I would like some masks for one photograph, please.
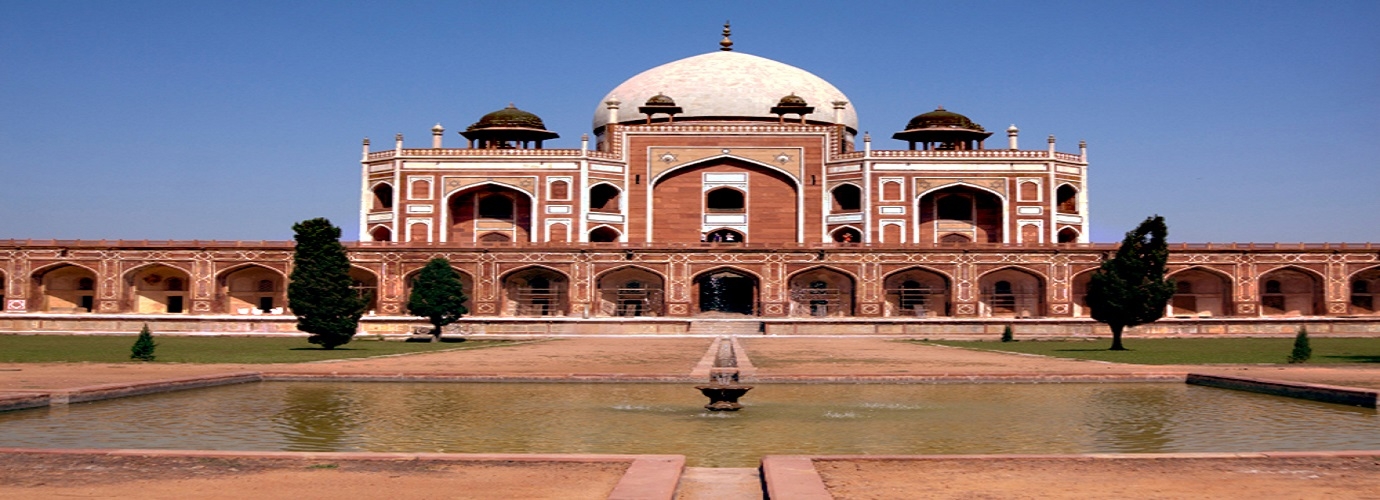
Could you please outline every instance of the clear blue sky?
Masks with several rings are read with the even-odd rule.
[[[1060,150],[1073,153],[1080,138],[1090,143],[1092,240],[1114,241],[1150,213],[1166,215],[1173,241],[1380,242],[1380,1],[1002,2],[252,2],[7,1],[0,21],[0,238],[290,239],[292,222],[324,215],[343,227],[346,239],[356,239],[360,138],[371,137],[380,150],[400,131],[415,148],[429,145],[429,128],[439,121],[447,127],[449,145],[462,143],[454,132],[510,102],[540,115],[562,137],[547,147],[576,147],[601,97],[618,83],[652,66],[716,49],[723,20],[733,20],[735,49],[797,66],[829,80],[850,97],[876,148],[904,148],[888,138],[913,116],[943,104],[994,131],[997,148],[1008,124],[1020,126],[1024,148],[1041,149],[1048,134],[1058,135]]]

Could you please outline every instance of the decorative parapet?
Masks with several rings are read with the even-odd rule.
[[[1105,251],[1117,249],[1118,243],[961,243],[833,243],[829,242],[809,243],[711,243],[601,242],[577,243],[484,242],[474,243],[439,242],[355,242],[341,242],[349,248],[393,248],[404,250],[411,248],[521,248],[527,251],[534,246],[555,251],[566,249],[643,249],[655,250],[700,249],[708,251],[727,251],[742,250],[765,251],[800,249],[877,250],[898,249],[987,250],[1011,250],[1029,249]],[[259,248],[290,249],[295,245],[293,241],[191,240],[10,240],[0,240],[0,248],[120,248],[127,249],[150,248]],[[1270,251],[1302,252],[1343,251],[1380,251],[1380,243],[1170,243],[1167,248],[1172,252],[1213,251],[1259,252]]]
[[[1049,151],[1021,150],[995,150],[873,150],[866,156],[873,158],[986,158],[997,159],[1016,158],[1023,159],[1045,159],[1050,158]],[[1084,163],[1080,155],[1054,152],[1054,159],[1074,163]],[[835,159],[850,159],[863,158],[865,153],[849,153],[836,156]]]

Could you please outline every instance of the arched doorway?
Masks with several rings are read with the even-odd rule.
[[[746,239],[745,235],[737,230],[722,228],[708,232],[705,236],[705,241],[716,243],[744,243]]]
[[[392,240],[391,231],[387,226],[377,226],[369,232],[371,240],[377,242],[388,242]]]
[[[664,281],[661,276],[645,269],[634,267],[625,267],[605,272],[597,280],[598,294],[597,315],[604,316],[636,317],[643,316],[657,317],[664,315]]]
[[[722,269],[701,274],[694,279],[698,301],[698,310],[703,313],[725,313],[751,315],[756,314],[757,290],[757,279],[748,273],[730,269]]]
[[[1069,243],[1078,243],[1079,234],[1078,231],[1071,227],[1062,229],[1058,233],[1058,243],[1064,244]]]
[[[45,312],[64,313],[93,312],[95,308],[96,282],[96,273],[79,265],[64,264],[34,272],[32,282],[37,292],[34,296],[41,297],[42,303],[39,309]]]
[[[1351,314],[1362,315],[1375,315],[1380,314],[1380,268],[1373,268],[1354,274],[1349,285],[1349,299]]]
[[[351,289],[355,291],[357,296],[364,300],[366,305],[365,310],[366,314],[372,314],[378,309],[378,280],[376,275],[371,271],[361,268],[352,266],[349,270],[349,275],[352,282]]]
[[[789,314],[793,316],[826,317],[845,317],[854,315],[854,280],[847,274],[828,268],[816,268],[796,274],[788,282],[791,307]]]
[[[495,242],[504,241],[521,242],[530,241],[531,221],[531,197],[526,193],[509,187],[492,184],[483,184],[452,194],[448,202],[450,231],[449,242]]]
[[[285,280],[279,272],[260,266],[250,265],[238,268],[222,274],[218,279],[218,288],[222,293],[225,305],[224,312],[231,314],[246,315],[281,314],[285,312],[286,296]]]
[[[918,317],[948,316],[952,315],[950,298],[951,294],[949,280],[941,274],[925,269],[914,268],[901,271],[888,275],[883,282],[886,299],[884,315],[889,316]]]
[[[983,316],[1026,318],[1044,316],[1043,305],[1044,292],[1042,280],[1031,272],[1015,268],[1005,268],[983,275],[979,280],[980,302]]]
[[[833,231],[831,235],[834,242],[841,243],[862,243],[862,237],[861,232],[854,228],[850,227],[843,227]]]
[[[594,212],[609,213],[618,213],[620,210],[620,190],[614,186],[604,183],[600,183],[591,187],[589,191],[589,203],[590,211]]]
[[[503,278],[504,300],[503,308],[509,315],[520,316],[564,316],[568,314],[568,280],[564,274],[546,268],[534,267],[513,272]]]
[[[1200,268],[1191,268],[1171,274],[1169,278],[1175,281],[1176,290],[1170,301],[1170,314],[1176,316],[1203,317],[1214,317],[1230,315],[1231,310],[1230,297],[1232,288],[1228,277],[1222,274]]]
[[[589,242],[617,242],[620,238],[620,234],[617,230],[607,226],[600,226],[590,231],[589,236]]]
[[[1262,275],[1259,280],[1260,300],[1260,311],[1262,316],[1312,316],[1323,310],[1322,305],[1322,288],[1313,274],[1296,268],[1283,268]]]
[[[126,311],[145,314],[181,314],[186,312],[188,308],[187,298],[189,293],[190,278],[186,272],[166,265],[156,264],[135,269],[125,275],[122,309]]]
[[[1002,198],[992,192],[968,186],[959,185],[944,188],[924,194],[916,205],[920,223],[918,241],[928,243],[942,242],[957,243],[950,235],[963,236],[968,241],[982,243],[999,243],[1004,241],[1003,229],[1004,217]]]

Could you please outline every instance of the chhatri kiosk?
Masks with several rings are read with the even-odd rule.
[[[859,331],[902,333],[981,328],[1019,318],[1091,329],[1082,297],[1089,275],[1115,244],[1089,244],[1088,154],[1081,141],[1074,152],[1060,152],[1053,135],[1023,150],[1014,124],[1000,138],[963,114],[944,109],[922,110],[887,139],[859,136],[859,116],[842,91],[804,69],[734,50],[726,28],[720,50],[660,65],[622,82],[600,99],[578,149],[546,149],[543,142],[559,137],[535,114],[512,104],[481,117],[449,139],[440,123],[432,128],[429,147],[409,147],[400,133],[388,149],[363,142],[358,243],[349,243],[357,288],[372,299],[366,329],[402,332],[410,279],[433,256],[447,257],[462,274],[475,324],[521,330],[683,331],[696,317],[751,318],[769,332],[836,331],[844,325]],[[79,328],[98,319],[111,329],[150,319],[194,329],[290,331],[293,317],[285,309],[291,242],[171,242],[17,241],[0,244],[5,311],[0,329]],[[1370,244],[1184,244],[1171,247],[1171,270],[1179,288],[1167,313],[1203,332],[1262,317],[1315,318],[1329,325],[1374,325],[1380,284],[1380,247]]]

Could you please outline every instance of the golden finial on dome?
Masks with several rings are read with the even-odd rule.
[[[733,43],[730,38],[731,34],[730,23],[726,20],[722,33],[724,38],[719,42],[721,51],[731,51]]]

